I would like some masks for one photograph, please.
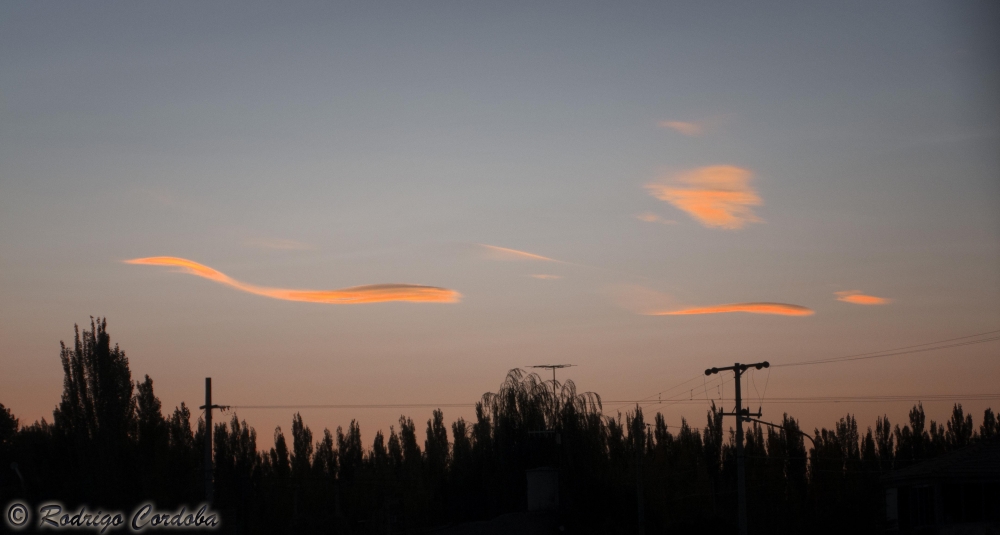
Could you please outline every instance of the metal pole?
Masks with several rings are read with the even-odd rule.
[[[205,383],[205,439],[204,462],[205,492],[206,503],[211,504],[214,498],[213,477],[213,464],[212,437],[213,433],[212,414],[212,401],[211,378],[206,376]]]
[[[545,365],[538,365],[530,366],[530,368],[543,368],[552,370],[553,378],[553,405],[552,426],[554,431],[558,418],[558,402],[557,404],[558,394],[556,384],[556,369],[572,367],[574,364],[549,364]],[[558,442],[558,436],[557,438],[557,444]]]
[[[553,419],[553,430],[555,430],[558,418],[558,405],[557,401],[558,397],[556,389],[556,368],[554,367],[552,368],[553,378],[553,412],[554,410]]]
[[[739,525],[740,535],[747,535],[747,513],[745,481],[744,439],[743,432],[743,413],[741,395],[741,377],[743,369],[739,363],[735,363],[734,368],[735,375],[736,425],[736,438],[737,458],[738,480],[738,505]]]

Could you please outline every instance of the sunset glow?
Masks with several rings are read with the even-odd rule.
[[[303,290],[265,287],[253,285],[236,280],[214,269],[191,260],[175,257],[149,257],[126,260],[127,264],[169,266],[180,268],[181,272],[199,276],[253,294],[282,300],[332,304],[361,304],[397,301],[435,303],[457,303],[461,296],[458,292],[444,288],[420,285],[391,283],[357,286],[334,290]]]
[[[760,314],[792,316],[809,316],[814,314],[813,310],[803,306],[791,304],[768,302],[749,302],[747,303],[738,303],[726,304],[704,307],[690,308],[672,311],[653,312],[648,315],[691,315],[714,314],[737,312]]]
[[[708,228],[739,229],[744,227],[746,223],[761,221],[749,207],[762,205],[763,201],[748,184],[752,176],[751,171],[730,165],[716,165],[683,172],[661,183],[648,184],[646,188],[652,196],[667,202],[684,211]]]
[[[512,510],[538,521],[496,532],[563,527],[571,531],[740,531],[735,454],[707,465],[702,454],[660,464],[656,447],[635,459],[640,421],[668,425],[675,446],[686,431],[734,453],[735,369],[706,376],[705,369],[766,360],[774,365],[749,372],[743,402],[760,420],[816,436],[850,415],[863,431],[912,428],[907,399],[924,404],[928,422],[950,422],[959,402],[979,430],[987,407],[1000,419],[1000,105],[1000,2],[772,2],[508,2],[291,2],[240,9],[223,2],[21,2],[0,2],[0,348],[0,495],[40,505],[61,499],[66,513],[133,506],[131,498],[170,508],[218,503],[226,515],[220,532],[493,531],[455,522],[506,521]],[[868,508],[878,518],[859,529],[845,528],[861,497],[883,498],[881,474],[927,457],[914,448],[859,467],[868,495],[838,490],[838,500],[785,500],[788,488],[807,496],[829,495],[825,474],[812,494],[809,438],[789,435],[797,469],[786,485],[777,471],[746,470],[749,533],[869,532],[888,525],[881,505]],[[97,421],[97,397],[64,391],[76,334],[94,330],[102,317],[130,363],[110,397],[107,426]],[[600,398],[596,439],[523,433],[576,427],[559,419],[588,391]],[[518,401],[518,433],[498,432],[496,404],[518,392],[505,378],[519,368],[542,404],[540,412]],[[567,492],[549,512],[528,512],[525,469],[556,467],[530,476]],[[216,471],[178,430],[184,423],[220,453],[239,451],[249,479],[231,471],[230,455]],[[563,462],[557,449],[578,443],[617,454],[613,469]],[[206,441],[204,421],[212,413],[227,437]],[[109,355],[103,346],[81,344],[84,364]],[[143,428],[119,421],[119,407],[142,417]],[[396,471],[396,446],[417,464]],[[106,476],[125,480],[91,492],[92,482]],[[42,431],[58,439],[53,450],[36,440]],[[683,486],[661,469],[692,475]],[[213,402],[205,403],[205,378],[213,379]],[[511,438],[513,450],[495,448],[498,436]],[[210,501],[204,474],[220,486]],[[106,441],[108,425],[128,436]],[[762,436],[746,421],[745,441]],[[6,442],[14,420],[20,445]],[[49,495],[39,480],[61,480]]]
[[[852,290],[848,291],[844,291],[834,292],[838,296],[837,300],[849,303],[863,305],[881,305],[890,303],[891,299],[868,295],[856,290]]]

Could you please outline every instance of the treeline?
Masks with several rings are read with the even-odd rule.
[[[684,532],[733,533],[736,521],[736,465],[734,432],[724,426],[721,411],[712,405],[702,429],[682,421],[680,428],[669,428],[659,413],[648,423],[641,408],[611,417],[603,414],[599,395],[577,392],[572,381],[554,383],[511,369],[497,393],[487,393],[477,405],[475,422],[459,419],[447,426],[440,410],[433,411],[420,440],[415,422],[407,417],[365,446],[358,423],[315,434],[297,413],[292,418],[289,437],[276,428],[273,448],[258,451],[256,430],[235,415],[213,428],[215,500],[226,533],[417,533],[439,526],[487,518],[526,509],[526,469],[548,465],[560,468],[560,517],[569,532],[608,533],[635,532],[641,495],[647,533]],[[44,420],[24,427],[0,404],[0,504],[19,497],[35,503],[57,499],[71,508],[82,505],[127,511],[139,502],[152,500],[162,510],[204,501],[203,454],[206,426],[184,403],[165,416],[149,377],[133,382],[125,353],[111,344],[104,320],[92,321],[90,331],[77,331],[73,346],[61,348],[65,387],[51,424]],[[797,420],[785,415],[778,429],[749,426],[745,439],[750,532],[755,533],[874,533],[883,531],[885,511],[879,477],[890,471],[998,435],[996,416],[987,408],[978,429],[958,404],[944,425],[927,420],[921,405],[916,405],[902,428],[883,416],[863,432],[850,414],[830,428],[814,431],[808,450]]]

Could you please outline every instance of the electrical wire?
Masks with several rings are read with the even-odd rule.
[[[985,401],[1000,400],[1000,393],[980,393],[978,394],[904,394],[896,395],[824,396],[775,397],[768,400],[762,400],[763,403],[849,403],[886,402],[918,402],[963,401]],[[283,409],[395,409],[418,408],[463,408],[472,407],[476,404],[464,403],[418,403],[416,404],[329,404],[295,405],[291,404],[277,405],[230,405],[229,410],[246,409]],[[677,404],[694,405],[704,405],[702,400],[685,400],[681,398],[672,400],[666,403],[647,402],[643,400],[607,400],[607,404],[671,405]]]
[[[1000,330],[995,330],[982,333],[921,344],[873,352],[850,355],[841,357],[823,358],[779,364],[773,364],[772,367],[786,367],[863,360],[918,353],[943,349],[973,345],[1000,340],[1000,335],[976,340],[969,340],[952,344],[945,344],[949,342],[982,336],[1000,332]],[[923,347],[930,345],[937,347]]]
[[[907,394],[905,395],[879,395],[857,396],[811,396],[789,397],[773,397],[767,400],[763,400],[763,403],[803,403],[884,402],[902,401],[911,402],[962,401],[981,401],[1000,400],[1000,394],[931,394],[919,395]],[[670,404],[704,404],[701,400],[689,402],[688,400],[676,400]],[[608,403],[636,403],[637,400],[609,400]]]
[[[985,343],[1000,340],[1000,336],[971,340],[967,339],[1000,333],[999,329],[980,333],[931,342],[872,352],[836,357],[776,364],[770,367],[785,367],[855,361],[918,353]],[[720,378],[719,384],[708,385],[703,374],[698,374],[667,389],[637,400],[604,400],[605,404],[631,404],[666,407],[676,404],[702,404],[702,400],[694,401],[694,395],[704,393],[708,402],[709,386],[716,386],[721,406],[725,402],[723,386],[732,378]],[[816,403],[914,401],[951,401],[1000,399],[1000,394],[950,394],[915,396],[822,396],[774,398],[764,401],[769,382],[770,368],[762,396],[757,389],[754,377],[753,384],[760,403]],[[241,409],[396,409],[419,408],[456,408],[473,407],[476,403],[411,403],[407,404],[336,404],[284,405],[229,405],[230,410]],[[689,388],[689,398],[684,400],[681,393],[664,399],[661,394],[671,392],[698,378],[703,376],[703,385],[697,394]],[[658,397],[654,402],[649,399],[654,395]],[[949,344],[959,340],[966,341]]]
[[[451,408],[474,407],[476,403],[443,403],[439,404],[420,403],[416,404],[324,404],[302,405],[230,405],[230,409],[394,409],[417,408]]]
[[[769,379],[771,371],[770,367],[769,366],[765,383],[764,394],[762,397],[761,402],[763,402],[763,399],[767,397],[766,396],[767,388],[769,383]]]
[[[659,392],[655,394],[650,395],[640,399],[639,402],[645,402],[654,396],[658,396],[658,402],[661,401],[663,393],[672,391],[691,382],[699,377],[703,376],[703,374],[699,374],[688,379],[671,387]],[[620,405],[615,407],[612,407],[608,410],[616,410],[622,407]]]

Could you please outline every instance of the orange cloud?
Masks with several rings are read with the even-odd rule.
[[[562,277],[558,275],[546,274],[533,274],[529,276],[537,279],[546,280],[552,280],[561,279]]]
[[[665,182],[648,184],[646,188],[652,196],[670,203],[677,208],[686,212],[705,226],[729,229],[739,229],[749,222],[757,222],[761,221],[749,207],[763,205],[762,200],[748,184],[752,175],[750,171],[738,167],[726,165],[718,165],[699,168],[683,172]]]
[[[169,266],[180,268],[181,272],[199,276],[249,293],[282,300],[335,304],[357,304],[395,301],[453,303],[458,301],[462,295],[453,290],[437,287],[408,284],[380,284],[350,287],[336,290],[299,290],[256,286],[236,280],[212,268],[187,259],[174,257],[150,257],[125,260],[129,264]]]
[[[677,121],[661,121],[659,124],[660,127],[672,129],[686,136],[693,137],[700,136],[704,131],[704,127],[697,123]]]
[[[844,291],[834,292],[838,296],[837,300],[850,303],[864,305],[880,305],[889,303],[892,299],[867,295],[857,290],[852,290],[848,291]]]
[[[746,303],[735,303],[670,311],[652,312],[647,315],[693,315],[738,312],[792,316],[806,316],[813,315],[814,311],[806,307],[791,304],[767,302],[750,302]]]
[[[484,244],[477,244],[489,250],[495,258],[506,260],[537,260],[555,262],[559,262],[558,260],[523,251],[490,245]]]

